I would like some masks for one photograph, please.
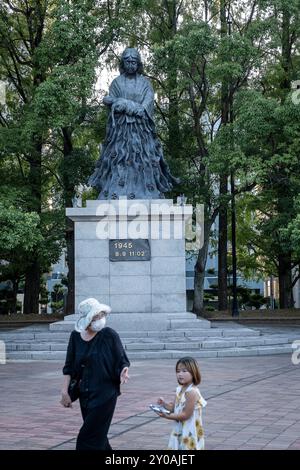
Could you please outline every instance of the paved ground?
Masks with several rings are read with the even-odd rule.
[[[204,422],[207,449],[300,449],[300,365],[293,365],[290,355],[204,359],[200,361],[203,380],[200,388],[203,396],[209,401],[204,413]],[[1,395],[0,414],[0,449],[74,449],[76,435],[81,424],[81,418],[78,403],[71,409],[63,409],[59,403],[61,382],[61,362],[41,362],[11,363],[0,366],[0,391]],[[176,386],[174,367],[176,362],[172,360],[146,360],[132,362],[130,382],[123,387],[123,393],[119,399],[110,434],[111,446],[117,450],[149,449],[154,450],[165,449],[172,423],[156,416],[147,406],[159,396],[171,399]]]

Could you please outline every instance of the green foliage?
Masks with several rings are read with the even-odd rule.
[[[207,273],[213,275],[215,274],[215,269],[213,268],[211,268],[207,270]]]
[[[94,89],[99,58],[114,37],[120,11],[119,1],[111,0],[108,4],[94,0],[77,0],[70,2],[66,0],[36,1],[30,2],[30,9],[22,0],[4,1],[0,6],[0,79],[8,82],[6,106],[0,105],[0,156],[1,194],[6,194],[2,208],[1,221],[6,227],[0,238],[1,258],[10,261],[2,272],[2,276],[23,278],[26,268],[35,258],[43,272],[47,272],[50,266],[59,258],[64,242],[65,220],[65,204],[70,204],[78,185],[85,183],[92,170],[97,151],[93,141],[96,125],[96,114],[99,108]],[[11,190],[7,193],[6,184]]]
[[[24,253],[32,253],[41,242],[42,238],[39,228],[40,219],[36,213],[25,213],[11,206],[7,207],[2,203],[0,201],[0,218],[1,224],[0,245],[2,254],[6,252],[8,253],[15,250],[19,250]]]
[[[293,262],[297,263],[299,255],[296,232],[298,208],[297,198],[300,188],[299,176],[300,172],[299,144],[300,132],[300,108],[291,101],[290,95],[283,101],[270,97],[263,96],[257,91],[249,91],[239,95],[236,105],[237,116],[235,124],[236,132],[239,137],[239,147],[244,156],[243,161],[248,160],[248,175],[252,173],[252,180],[256,182],[255,192],[248,198],[240,199],[239,205],[241,212],[238,225],[239,249],[239,261],[244,265],[243,270],[248,263],[248,275],[251,270],[267,275],[276,273],[279,255],[285,253],[291,253]],[[247,246],[250,250],[250,255],[246,254]]]
[[[244,309],[247,309],[253,307],[258,310],[260,307],[269,303],[269,299],[265,297],[258,293],[254,293],[248,288],[244,286],[238,286],[237,289],[237,294],[239,306]],[[232,286],[230,286],[229,289],[230,295],[232,295]]]
[[[12,269],[14,265],[20,275],[24,272],[33,255],[38,255],[40,261],[44,270],[47,271],[52,264],[58,261],[61,252],[63,240],[63,235],[61,227],[61,213],[53,211],[44,212],[40,214],[26,211],[26,205],[22,204],[22,193],[11,188],[2,186],[5,193],[1,195],[0,204],[0,221],[2,229],[0,235],[0,246],[1,258],[10,264],[5,266],[3,270]]]
[[[216,310],[213,306],[209,305],[206,305],[205,308],[206,311],[215,311]]]
[[[40,296],[40,298],[39,303],[42,305],[47,305],[48,303],[49,297],[49,293],[46,287],[46,281],[45,279],[41,279]]]
[[[51,302],[50,305],[51,308],[53,313],[57,314],[58,313],[63,313],[63,310],[64,304],[63,300],[62,300],[55,302]]]
[[[51,294],[51,303],[50,305],[53,311],[53,313],[61,313],[63,312],[64,302],[64,295],[66,291],[66,287],[61,283],[59,283],[54,285],[53,290]]]
[[[89,150],[90,149],[84,149],[74,149],[71,154],[68,155],[68,158],[62,159],[58,167],[58,172],[64,176],[68,180],[68,184],[72,187],[76,188],[75,187],[85,182],[91,174],[93,170],[94,164],[94,159]]]
[[[287,226],[281,227],[280,232],[282,239],[290,243],[293,248],[296,257],[300,258],[300,198],[296,196],[295,203],[295,215],[293,219],[289,222]]]

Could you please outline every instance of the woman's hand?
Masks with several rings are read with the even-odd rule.
[[[64,407],[69,408],[69,407],[72,408],[72,402],[70,397],[68,393],[68,392],[63,391],[62,393],[62,397],[60,402]]]
[[[127,383],[129,378],[129,369],[128,367],[124,367],[122,371],[121,370],[120,379],[120,383],[123,384]]]

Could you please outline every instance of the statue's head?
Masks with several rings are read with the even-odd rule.
[[[133,48],[126,48],[123,52],[121,58],[120,66],[119,69],[121,74],[124,73],[132,74],[139,73],[139,74],[143,73],[143,66],[140,55],[137,49]]]

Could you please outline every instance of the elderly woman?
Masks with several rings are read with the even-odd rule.
[[[101,304],[95,299],[89,298],[79,304],[79,312],[81,316],[75,325],[75,329],[70,336],[63,373],[65,377],[62,390],[61,404],[65,407],[72,407],[72,402],[69,392],[70,379],[76,376],[79,381],[79,398],[82,416],[84,421],[77,438],[76,450],[111,450],[107,435],[116,405],[117,398],[120,394],[120,384],[126,383],[129,377],[128,368],[130,364],[121,342],[118,334],[111,328],[105,327],[107,314],[111,313],[111,308],[105,304]]]

